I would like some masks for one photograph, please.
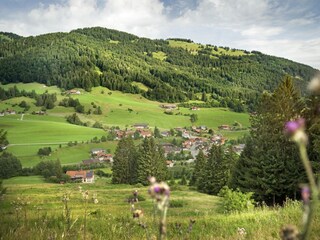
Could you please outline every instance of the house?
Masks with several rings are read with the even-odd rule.
[[[7,109],[9,110],[6,110],[5,114],[10,115],[15,115],[16,113],[16,111],[14,110]]]
[[[80,95],[82,93],[78,90],[74,89],[70,90],[69,89],[68,94]]]
[[[92,155],[97,155],[99,153],[106,153],[106,150],[104,149],[98,148],[94,148],[96,149],[92,149],[91,152]]]
[[[141,137],[146,138],[147,137],[151,137],[152,135],[152,133],[150,131],[144,130],[139,129],[138,131]]]
[[[104,153],[101,152],[96,155],[96,159],[97,159],[101,162],[108,162],[112,163],[113,161],[113,156],[112,154]]]
[[[220,125],[218,128],[218,129],[223,130],[230,130],[231,129],[229,125]]]
[[[193,111],[200,110],[200,108],[195,106],[194,106],[190,109]]]
[[[133,127],[137,129],[144,129],[148,128],[148,124],[144,123],[136,123],[138,124],[134,124]]]
[[[67,170],[66,175],[70,176],[71,180],[74,181],[78,180],[84,183],[94,183],[94,173],[93,171],[89,171],[79,170],[77,171],[68,171]]]
[[[159,145],[163,148],[164,152],[164,155],[166,156],[169,154],[167,153],[172,153],[176,154],[181,152],[181,148],[177,147],[174,145],[170,143],[163,143]]]
[[[182,134],[183,139],[184,138],[187,138],[188,139],[192,137],[190,133],[188,131],[184,131]]]
[[[169,137],[171,135],[170,131],[163,131],[159,134],[161,134],[161,136],[165,137]]]
[[[176,104],[161,104],[160,107],[166,109],[172,110],[176,108],[177,107]]]

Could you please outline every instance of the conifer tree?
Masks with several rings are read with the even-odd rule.
[[[286,76],[282,82],[274,92],[273,94],[264,94],[258,107],[258,111],[256,116],[252,117],[251,121],[252,129],[250,135],[246,143],[246,147],[239,160],[233,174],[232,187],[238,187],[243,191],[253,191],[257,200],[263,200],[270,203],[282,202],[287,197],[295,197],[299,183],[303,182],[305,176],[301,162],[298,156],[296,146],[290,142],[283,134],[284,123],[292,118],[296,118],[302,113],[303,105],[290,77]]]
[[[132,184],[136,182],[137,175],[137,158],[136,160],[137,155],[135,147],[131,136],[123,138],[119,141],[119,142],[115,152],[114,161],[112,167],[112,182],[115,183],[121,183]]]
[[[205,172],[206,178],[204,182],[205,186],[205,192],[209,193],[210,194],[218,194],[218,193],[222,187],[226,185],[228,181],[227,169],[227,165],[225,162],[224,153],[222,147],[220,146],[213,145],[210,151],[206,165]]]
[[[149,177],[154,176],[158,181],[162,181],[166,179],[167,175],[167,171],[166,162],[163,149],[156,144],[153,138],[145,138],[140,146],[138,153],[138,167],[137,176],[138,182],[147,185]]]
[[[200,150],[196,158],[194,172],[193,171],[192,184],[193,184],[197,187],[198,191],[204,192],[204,187],[205,187],[204,183],[206,176],[205,170],[206,168],[206,161],[207,161],[204,154],[202,150]]]

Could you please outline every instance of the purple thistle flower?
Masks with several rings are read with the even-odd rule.
[[[288,121],[285,125],[285,133],[292,136],[293,135],[299,130],[303,129],[305,125],[305,120],[302,118],[300,118],[294,121]]]
[[[161,189],[160,186],[156,185],[156,187],[155,185],[153,189],[155,193],[160,193]]]

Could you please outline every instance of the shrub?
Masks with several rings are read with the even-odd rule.
[[[253,209],[254,205],[254,200],[252,199],[253,193],[253,192],[246,193],[242,193],[239,189],[233,190],[225,186],[220,191],[218,195],[223,198],[222,201],[222,207],[224,212],[226,213],[237,212],[241,212]]]

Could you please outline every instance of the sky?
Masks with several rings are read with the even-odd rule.
[[[79,28],[98,26],[114,29],[153,39],[182,38],[190,39],[197,43],[208,44],[246,50],[250,51],[255,50],[271,55],[282,57],[320,69],[320,2],[316,0],[0,0],[0,31],[11,32],[24,36],[37,35],[53,32],[67,32]]]

